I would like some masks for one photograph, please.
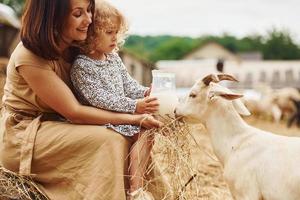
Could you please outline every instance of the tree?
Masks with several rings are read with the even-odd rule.
[[[177,60],[181,58],[193,49],[199,46],[199,41],[195,39],[187,37],[173,37],[163,43],[159,46],[151,53],[149,57],[151,61],[155,62],[159,60]]]
[[[259,35],[249,35],[251,36],[247,36],[241,39],[237,42],[237,51],[240,52],[251,52],[255,51],[262,52],[263,42],[263,37]]]
[[[286,60],[293,59],[299,59],[300,57],[300,48],[293,41],[288,31],[279,31],[275,29],[271,30],[273,31],[269,31],[266,41],[263,47],[264,58],[267,59],[282,59]]]

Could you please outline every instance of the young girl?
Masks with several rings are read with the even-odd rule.
[[[158,110],[158,103],[156,98],[149,98],[150,89],[139,85],[135,79],[131,78],[117,53],[118,46],[123,43],[125,34],[127,30],[127,24],[122,14],[115,8],[106,2],[100,1],[99,5],[96,5],[95,15],[94,20],[95,24],[94,31],[88,33],[88,37],[82,49],[82,54],[78,56],[73,65],[71,71],[71,79],[78,97],[83,104],[90,105],[100,108],[116,112],[137,113],[141,114],[145,112],[145,117],[153,117],[148,113],[153,113]],[[118,125],[106,124],[107,127],[113,129],[123,135],[133,138],[133,144],[131,148],[129,169],[130,179],[130,191],[129,193],[130,199],[138,199],[137,196],[144,200],[153,198],[151,194],[143,190],[144,184],[144,175],[148,162],[153,142],[152,136],[146,136],[140,137],[143,133],[139,126],[129,125]]]

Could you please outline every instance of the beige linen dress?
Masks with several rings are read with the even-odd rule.
[[[77,125],[61,120],[55,112],[39,99],[22,77],[18,74],[17,68],[23,65],[41,68],[45,70],[52,70],[70,87],[69,72],[70,65],[62,59],[51,61],[40,58],[27,49],[20,43],[16,48],[12,55],[7,68],[7,77],[4,89],[3,104],[1,123],[1,128],[3,136],[3,142],[1,150],[1,161],[3,166],[8,169],[26,175],[31,175],[41,188],[51,199],[58,200],[126,200],[125,190],[127,183],[126,179],[128,151],[130,142],[127,138],[103,126],[89,125]],[[149,188],[157,199],[162,199],[162,195],[167,191],[162,180],[158,177]],[[152,171],[152,176],[158,171]]]

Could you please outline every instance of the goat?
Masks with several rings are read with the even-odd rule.
[[[287,123],[287,127],[291,127],[294,121],[295,121],[298,127],[300,127],[300,100],[296,100],[292,98],[290,100],[293,102],[296,108],[295,112],[294,113],[289,119]]]
[[[251,113],[253,115],[259,118],[259,117],[263,117],[264,119],[269,118],[270,118],[274,121],[273,122],[279,123],[282,115],[282,112],[278,105],[274,103],[272,98],[270,97],[272,96],[266,96],[258,100],[252,99],[243,100],[243,102]]]
[[[208,130],[214,151],[217,157],[224,167],[224,178],[228,185],[234,199],[239,200],[300,200],[300,172],[299,168],[300,158],[300,138],[276,135],[266,131],[260,130],[247,124],[239,115],[250,115],[250,113],[241,101],[242,94],[237,94],[226,88],[216,83],[223,79],[236,81],[231,75],[210,75],[199,81],[192,87],[190,92],[186,99],[176,107],[175,112],[176,116],[183,116],[187,122],[204,124]]]
[[[300,98],[300,94],[296,88],[282,88],[272,93],[273,103],[277,105],[280,109],[282,113],[282,117],[285,118],[290,118],[290,117],[296,110],[296,108],[292,100],[290,99],[298,100],[299,102]]]

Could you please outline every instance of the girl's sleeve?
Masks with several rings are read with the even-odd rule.
[[[131,77],[122,61],[120,59],[120,64],[122,77],[123,81],[124,87],[125,96],[129,97],[133,99],[137,99],[144,98],[145,93],[148,88],[149,87],[145,87],[139,84],[136,80]]]
[[[80,60],[76,60],[72,67],[70,76],[75,90],[81,96],[91,105],[100,108],[113,111],[130,113],[134,113],[136,109],[136,105],[137,101],[126,97],[119,96],[104,89],[103,86],[98,78],[96,73],[88,66],[93,64],[86,61],[80,63]]]

